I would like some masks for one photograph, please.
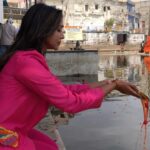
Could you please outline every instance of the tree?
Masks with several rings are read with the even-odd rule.
[[[111,18],[105,21],[105,27],[106,31],[111,31],[112,27],[114,23],[114,19],[112,18]]]

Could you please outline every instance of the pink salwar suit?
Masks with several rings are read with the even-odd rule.
[[[14,148],[0,144],[0,150],[59,150],[55,142],[47,136],[40,132],[33,128],[39,123],[39,122],[46,114],[50,106],[54,106],[65,112],[74,113],[80,112],[88,109],[97,108],[101,105],[104,95],[103,89],[97,88],[91,88],[86,84],[81,84],[65,85],[54,75],[52,73],[47,64],[44,56],[35,50],[31,50],[27,51],[18,51],[12,56],[8,62],[4,67],[0,73],[0,126],[4,127],[8,129],[16,132],[19,136],[18,147]]]

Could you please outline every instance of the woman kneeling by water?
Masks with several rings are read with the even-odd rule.
[[[58,148],[54,141],[42,133],[34,129],[33,129],[45,115],[47,112],[49,107],[54,106],[65,112],[74,113],[80,112],[89,109],[101,107],[100,106],[105,96],[113,90],[117,90],[125,94],[131,95],[139,97],[137,88],[133,85],[127,82],[120,80],[111,81],[107,80],[99,82],[86,84],[80,84],[66,85],[59,80],[50,70],[44,56],[45,51],[48,49],[52,49],[57,50],[64,36],[63,25],[63,19],[62,10],[43,4],[36,4],[29,9],[22,20],[21,26],[15,41],[8,51],[0,58],[0,107],[1,105],[0,114],[0,150],[10,150],[14,149],[19,150],[57,150]]]

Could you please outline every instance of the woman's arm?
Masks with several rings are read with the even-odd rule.
[[[86,82],[84,84],[82,83],[78,84],[80,83],[76,84],[70,84],[66,85],[66,83],[64,86],[73,92],[75,92],[79,93],[87,90],[91,88],[94,88],[101,87],[111,82],[111,80],[102,80],[104,81],[94,82],[90,83]]]
[[[138,90],[136,86],[130,83],[123,80],[120,80],[116,79],[114,80],[107,80],[105,84],[101,85],[103,84],[99,84],[99,82],[92,84],[94,83],[89,84],[90,87],[101,87],[103,90],[105,94],[106,95],[112,91],[113,90],[115,90],[120,91],[120,92],[125,94],[134,96],[140,98],[140,95]]]
[[[77,83],[79,84],[67,84],[69,85],[65,84],[63,85],[69,90],[73,92],[79,93],[87,90],[91,88],[90,87],[88,84],[81,84]]]
[[[71,113],[74,113],[89,109],[96,108],[100,106],[102,102],[104,97],[104,90],[98,87],[96,88],[90,88],[79,93],[72,91],[65,87],[63,83],[51,73],[45,65],[47,65],[43,62],[38,60],[38,57],[35,57],[27,56],[24,58],[20,58],[16,64],[16,68],[15,73],[16,71],[15,77],[18,82],[20,82],[20,85],[24,87],[30,94],[37,95],[42,100],[44,100],[50,103],[50,105],[53,105],[63,111]]]
[[[129,83],[118,80],[111,81],[109,84],[106,84],[102,86],[101,84],[94,87],[91,86],[90,88],[79,93],[70,90],[64,86],[64,84],[51,73],[44,61],[40,60],[39,56],[33,57],[29,56],[25,56],[25,58],[21,58],[17,60],[15,69],[15,77],[20,83],[30,94],[34,94],[40,97],[41,100],[44,100],[55,106],[63,111],[71,113],[74,113],[82,111],[87,109],[96,108],[100,106],[103,100],[104,96],[111,92],[113,90],[117,90],[123,93],[131,95],[136,96],[138,97],[137,90],[134,86]]]

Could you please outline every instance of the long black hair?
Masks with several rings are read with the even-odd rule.
[[[43,54],[42,47],[44,40],[49,36],[53,34],[60,24],[61,21],[63,16],[62,14],[62,10],[56,9],[55,7],[44,5],[46,4],[39,3],[34,5],[26,12],[26,13],[23,18],[22,21],[19,31],[16,37],[15,41],[12,45],[4,54],[0,59],[0,71],[8,61],[13,54],[17,51],[25,51],[32,50],[32,49],[36,50],[40,53]]]

